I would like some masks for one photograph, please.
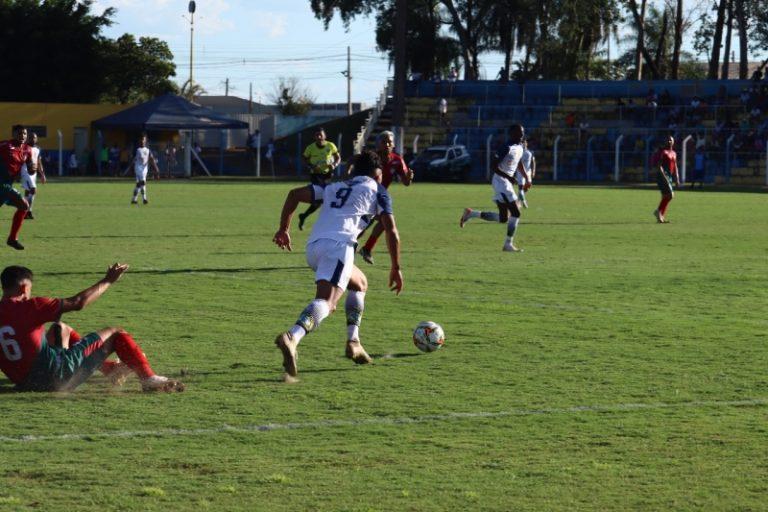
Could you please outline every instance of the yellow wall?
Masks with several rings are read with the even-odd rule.
[[[47,130],[47,136],[39,139],[39,146],[43,149],[53,150],[58,148],[58,139],[57,130],[61,130],[63,137],[63,149],[70,150],[74,148],[74,134],[75,128],[87,128],[89,135],[89,147],[95,148],[94,132],[91,127],[91,122],[131,107],[132,105],[100,104],[73,104],[0,102],[0,140],[10,139],[12,125],[19,124],[34,126],[45,126]],[[113,132],[104,134],[106,144],[118,143],[122,146],[126,143],[128,134]]]

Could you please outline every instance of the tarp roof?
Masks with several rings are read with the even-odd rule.
[[[249,129],[248,123],[227,117],[210,109],[195,104],[177,95],[168,94],[92,122],[95,127],[105,129],[128,129],[152,131],[198,129]]]

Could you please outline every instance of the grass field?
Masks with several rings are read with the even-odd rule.
[[[768,196],[759,193],[681,192],[669,208],[670,225],[657,225],[651,215],[659,196],[654,190],[540,186],[533,189],[516,240],[523,254],[501,253],[505,228],[473,219],[462,231],[457,226],[463,206],[490,207],[490,186],[420,184],[392,189],[403,246],[404,293],[398,297],[386,290],[388,260],[382,239],[374,268],[358,260],[371,282],[361,334],[375,364],[359,368],[344,358],[344,314],[335,314],[300,344],[300,383],[283,385],[275,335],[290,326],[315,291],[302,251],[307,232],[294,231],[294,253],[283,253],[271,243],[288,184],[222,183],[149,183],[150,206],[129,206],[131,183],[80,183],[42,185],[36,207],[37,219],[23,226],[24,253],[2,249],[2,264],[24,264],[36,271],[35,294],[69,297],[96,280],[113,260],[131,263],[131,270],[95,306],[65,319],[83,333],[117,323],[139,340],[157,371],[184,379],[188,392],[175,395],[142,395],[135,380],[115,390],[99,375],[72,394],[15,394],[7,381],[0,381],[0,510],[86,511],[317,510],[371,511],[508,510],[768,510]],[[409,337],[420,320],[436,320],[447,332],[446,348],[434,354],[419,354]],[[6,230],[12,210],[1,208],[0,227]]]

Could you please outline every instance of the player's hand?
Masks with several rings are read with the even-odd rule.
[[[532,182],[531,181],[527,181],[524,185],[523,189],[527,192],[532,186]]]
[[[400,294],[403,288],[403,276],[400,270],[395,268],[391,268],[390,273],[389,280],[389,284],[390,290],[395,292],[397,296]]]
[[[129,266],[128,264],[115,263],[108,268],[105,278],[105,280],[111,284],[114,283],[128,270]]]
[[[40,176],[41,182],[41,184],[46,184],[47,182],[47,180],[45,176],[41,174]]]
[[[286,249],[290,252],[292,249],[290,234],[286,231],[280,230],[276,232],[273,238],[273,242],[282,249]]]

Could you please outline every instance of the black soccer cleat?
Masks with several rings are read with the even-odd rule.
[[[8,239],[7,241],[7,245],[17,250],[23,250],[25,249],[23,245],[17,240],[12,240]]]
[[[34,216],[31,210],[28,210],[25,216],[25,219],[34,220],[35,217]]]

